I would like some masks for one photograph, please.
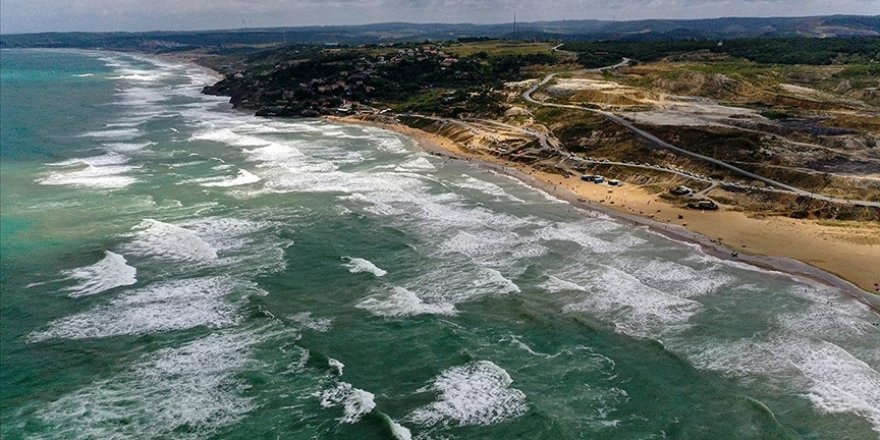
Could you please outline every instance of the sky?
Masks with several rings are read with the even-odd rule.
[[[511,21],[515,12],[519,21],[532,21],[570,19],[593,19],[626,20],[653,18],[704,18],[726,16],[801,16],[839,14],[880,15],[880,0],[324,0],[26,0],[1,0],[0,5],[0,33],[12,33],[54,31],[99,31],[194,30],[257,27],[346,24],[361,24],[392,21],[466,23],[501,23]]]

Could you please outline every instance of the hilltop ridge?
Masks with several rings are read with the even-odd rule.
[[[80,32],[13,34],[0,35],[0,47],[53,47],[102,48],[122,50],[176,51],[208,46],[251,45],[266,45],[290,43],[313,43],[360,44],[452,40],[465,37],[482,37],[516,39],[553,39],[567,41],[625,40],[634,41],[647,41],[693,39],[721,39],[765,37],[813,37],[818,38],[864,36],[880,36],[880,16],[832,15],[800,17],[728,17],[697,19],[659,19],[620,21],[600,20],[576,20],[519,22],[515,32],[511,23],[485,24],[457,23],[410,23],[398,22],[355,25],[310,26],[191,31],[113,32],[91,33]]]

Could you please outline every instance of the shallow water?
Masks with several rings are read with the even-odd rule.
[[[0,223],[2,229],[0,383],[3,438],[440,438],[742,439],[829,438],[872,439],[880,436],[880,319],[866,307],[834,289],[705,255],[696,248],[577,209],[513,180],[467,164],[428,156],[408,139],[379,129],[307,120],[267,120],[233,112],[223,100],[198,93],[212,79],[196,67],[108,52],[2,51],[2,193]]]

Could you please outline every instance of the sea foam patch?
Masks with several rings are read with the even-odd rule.
[[[357,307],[367,310],[376,315],[385,317],[394,318],[406,317],[426,314],[447,315],[453,315],[457,313],[454,304],[442,302],[427,302],[421,298],[414,292],[401,287],[392,287],[389,292],[377,294],[366,298],[357,304]]]
[[[541,257],[547,253],[547,248],[532,237],[529,232],[519,232],[506,229],[502,231],[491,229],[475,229],[454,231],[450,232],[451,236],[443,241],[439,248],[440,254],[459,254],[464,255],[481,264],[492,266],[507,266],[511,261]]]
[[[525,414],[528,409],[525,393],[511,386],[513,382],[508,373],[502,368],[490,361],[478,361],[466,365],[449,368],[436,377],[429,386],[419,390],[423,392],[432,391],[438,393],[437,400],[414,411],[409,417],[414,423],[430,426],[439,424],[470,425],[492,425]]]
[[[119,128],[121,129],[99,130],[86,132],[81,136],[88,137],[105,139],[124,140],[134,139],[140,135],[140,130],[136,128]]]
[[[255,220],[219,217],[199,217],[185,221],[172,223],[149,219],[145,220],[134,228],[132,241],[122,246],[123,250],[131,255],[163,262],[187,262],[189,266],[167,266],[166,270],[177,271],[203,267],[225,267],[231,273],[240,273],[251,274],[281,270],[285,267],[284,249],[292,243],[288,240],[280,239],[275,235],[273,223]]]
[[[760,377],[782,391],[795,392],[808,398],[817,410],[826,413],[848,413],[862,417],[872,425],[875,432],[880,433],[880,372],[876,369],[838,345],[826,341],[788,335],[765,341],[755,340],[739,340],[731,342],[709,341],[705,344],[682,347],[696,367],[723,372],[730,376],[751,378]]]
[[[689,297],[715,293],[722,287],[734,281],[734,277],[720,272],[710,267],[697,269],[672,261],[657,259],[632,258],[613,261],[622,269],[634,276],[644,283],[667,292],[675,292],[678,296]]]
[[[343,265],[348,269],[350,273],[369,273],[377,277],[381,277],[387,274],[387,271],[380,268],[370,261],[362,258],[343,257],[344,260],[348,260]]]
[[[62,272],[66,277],[78,281],[78,283],[63,290],[70,292],[68,296],[75,297],[93,295],[118,287],[131,285],[137,283],[136,268],[128,265],[126,259],[121,255],[105,250],[105,258],[92,265]]]
[[[802,311],[793,310],[776,317],[780,324],[789,331],[799,334],[818,336],[830,341],[841,339],[845,340],[854,336],[863,337],[877,331],[876,327],[872,323],[876,318],[876,314],[866,305],[854,298],[844,295],[837,289],[821,285],[796,285],[788,290],[792,295],[810,301],[806,309]]]
[[[221,188],[232,187],[251,184],[261,181],[261,178],[250,172],[244,169],[239,169],[237,175],[230,177],[223,176],[221,177],[216,177],[204,178],[196,181],[200,186],[207,187],[217,187]]]
[[[204,262],[214,260],[218,258],[217,250],[207,242],[194,231],[180,226],[151,219],[146,219],[136,227],[135,240],[125,246],[126,250],[136,255],[156,258],[162,260],[198,262]]]
[[[395,168],[396,171],[408,172],[419,171],[432,171],[436,170],[435,166],[425,157],[417,157],[402,163]]]
[[[390,429],[393,438],[397,440],[412,440],[412,434],[410,430],[401,424],[392,419],[388,416],[383,414],[383,417]]]
[[[621,227],[614,222],[598,219],[591,219],[586,221],[572,222],[553,222],[545,225],[536,231],[535,235],[543,241],[566,241],[574,243],[594,254],[603,254],[624,252],[645,241],[633,237],[626,241],[617,241],[612,237],[607,237],[608,233],[618,231]]]
[[[589,293],[577,302],[565,306],[563,310],[567,312],[586,312],[600,316],[607,322],[615,327],[616,331],[635,337],[657,337],[671,331],[683,329],[688,325],[689,319],[701,309],[702,305],[698,302],[662,291],[646,285],[630,274],[612,267],[606,267],[600,270],[585,273],[575,268],[557,277],[585,288]]]
[[[129,158],[114,152],[110,152],[104,155],[73,159],[46,165],[52,168],[38,179],[37,183],[45,185],[71,186],[73,187],[110,190],[124,188],[136,182],[136,178],[128,174],[136,167],[128,164]]]
[[[343,411],[343,415],[339,420],[343,423],[356,423],[366,414],[370,413],[376,407],[373,394],[357,388],[346,382],[339,382],[333,387],[325,390],[320,393],[320,405],[324,408],[342,407]]]
[[[551,293],[557,293],[565,291],[577,291],[584,292],[588,290],[586,288],[576,283],[551,275],[543,282],[538,286]]]
[[[466,174],[462,174],[463,181],[456,183],[456,185],[462,188],[478,191],[496,198],[496,200],[502,200],[511,201],[519,203],[525,203],[525,201],[512,195],[507,192],[499,185],[483,180],[477,179]]]
[[[52,339],[81,339],[143,334],[181,330],[197,327],[219,328],[234,324],[241,319],[237,314],[238,306],[233,297],[234,292],[241,296],[266,293],[252,284],[233,280],[223,277],[206,277],[154,283],[146,287],[123,293],[107,303],[97,306],[90,310],[52,321],[46,329],[32,333],[28,338],[31,343]]]
[[[246,384],[235,375],[247,367],[251,347],[256,343],[256,336],[247,332],[222,332],[199,339],[177,348],[166,348],[146,357],[129,369],[121,372],[108,379],[99,381],[59,398],[37,412],[37,418],[53,429],[44,437],[51,439],[92,439],[163,438],[194,439],[210,437],[238,421],[255,408],[255,402],[241,394]]]
[[[302,312],[292,316],[291,319],[295,322],[301,325],[302,328],[319,332],[326,332],[331,329],[333,320],[332,318],[314,317],[311,312]]]

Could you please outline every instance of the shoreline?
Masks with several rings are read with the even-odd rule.
[[[727,261],[744,263],[762,269],[835,287],[864,303],[880,314],[880,295],[874,294],[841,276],[824,269],[787,256],[755,254],[737,250],[720,241],[682,225],[660,221],[641,214],[630,213],[584,197],[565,186],[548,178],[547,174],[524,165],[508,165],[487,155],[464,151],[462,147],[451,140],[440,135],[413,128],[399,123],[385,123],[348,117],[324,116],[324,120],[336,123],[363,125],[389,130],[410,138],[428,153],[476,164],[480,168],[505,175],[562,200],[579,209],[602,214],[629,225],[641,227],[672,240],[697,245],[704,254]],[[698,211],[690,210],[691,215],[700,215]]]
[[[471,163],[476,162],[479,167],[513,178],[524,184],[558,198],[577,208],[590,212],[596,212],[633,226],[646,228],[651,232],[659,234],[670,239],[697,246],[706,254],[723,260],[740,262],[763,269],[835,287],[864,303],[880,314],[880,294],[873,293],[842,275],[791,257],[774,254],[736,250],[704,233],[686,227],[687,223],[681,225],[659,221],[639,213],[629,213],[608,204],[604,204],[602,199],[592,198],[568,189],[559,176],[537,170],[527,165],[503,162],[485,154],[467,151],[459,144],[443,136],[407,126],[397,122],[385,123],[352,117],[324,116],[319,119],[342,124],[355,124],[375,127],[395,132],[411,139],[428,153]],[[131,53],[166,61],[190,65],[198,68],[218,81],[223,75],[210,67],[198,62],[198,57],[179,54],[150,54],[135,51]],[[688,215],[695,214],[699,211],[688,211]],[[654,207],[665,204],[659,201]]]

